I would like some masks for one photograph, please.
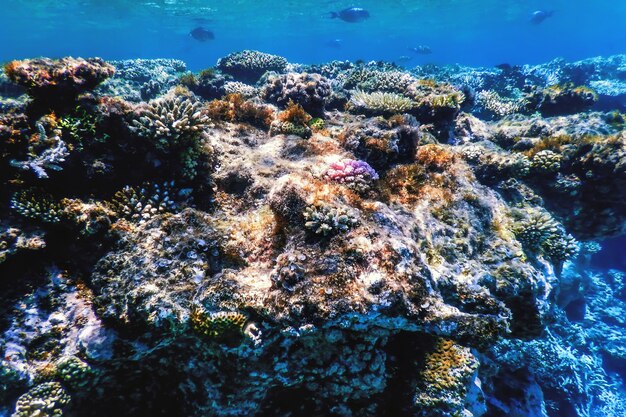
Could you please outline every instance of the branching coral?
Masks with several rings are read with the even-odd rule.
[[[305,224],[305,228],[318,235],[327,236],[347,231],[358,224],[358,216],[354,211],[343,208],[332,207],[327,205],[318,205],[316,206],[310,206],[306,207],[303,213]]]
[[[140,105],[135,114],[136,118],[132,120],[131,130],[139,136],[149,139],[157,151],[171,158],[177,159],[178,168],[184,178],[192,179],[196,176],[203,152],[201,139],[204,130],[210,126],[209,117],[203,110],[201,103],[195,102],[190,98],[178,96],[167,96],[160,99],[154,100],[147,104]]]
[[[495,90],[482,90],[477,93],[476,98],[477,104],[489,113],[496,117],[501,118],[511,114],[517,113],[523,109],[524,105],[523,101],[509,98],[503,98]]]
[[[175,212],[185,205],[189,197],[184,191],[176,191],[174,181],[168,183],[158,184],[147,183],[140,187],[134,187],[126,186],[115,194],[109,204],[111,208],[119,217],[138,222],[140,224],[144,223],[154,216],[166,212]]]
[[[49,139],[46,133],[45,129],[42,123],[38,122],[36,125],[39,132],[39,137],[38,142],[44,144],[51,143],[51,146],[47,148],[39,155],[32,153],[27,161],[11,161],[11,165],[22,170],[32,170],[38,178],[48,178],[49,176],[46,169],[57,171],[63,170],[61,165],[69,155],[68,149],[65,143],[58,134]]]
[[[62,204],[58,202],[51,196],[33,189],[16,192],[11,199],[11,208],[23,216],[29,218],[41,221],[47,223],[57,223],[61,221],[63,214],[63,208]]]
[[[369,93],[358,90],[351,95],[350,104],[356,111],[364,112],[370,115],[384,115],[389,116],[395,114],[400,114],[414,109],[417,105],[412,100],[399,94],[395,93],[377,92]]]
[[[571,235],[567,234],[563,226],[554,219],[547,211],[536,209],[530,209],[516,213],[520,218],[513,230],[517,238],[524,246],[528,250],[542,253],[550,258],[553,262],[558,263],[574,258],[578,255],[579,247],[578,243]]]

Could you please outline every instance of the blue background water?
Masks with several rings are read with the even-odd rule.
[[[358,2],[323,0],[316,1],[274,0],[182,0],[0,0],[0,61],[35,56],[101,56],[107,59],[169,57],[184,59],[193,70],[214,64],[217,58],[235,50],[257,49],[282,55],[295,62],[312,63],[335,59],[396,60],[404,54],[413,58],[404,65],[459,63],[470,65],[492,65],[502,63],[538,63],[557,57],[575,59],[626,52],[626,1],[599,0],[363,0]],[[372,16],[365,22],[352,24],[328,18],[328,13],[355,5],[366,7]],[[188,35],[190,30],[201,25],[214,32],[217,39],[204,43],[196,41]],[[528,16],[537,9],[555,11],[554,16],[540,25],[531,25]],[[430,45],[433,55],[420,56],[412,53],[407,48],[421,44]],[[334,39],[341,39],[339,48],[326,45]],[[193,19],[205,19],[200,25]]]

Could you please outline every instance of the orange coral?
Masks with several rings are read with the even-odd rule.
[[[419,147],[416,154],[416,162],[430,170],[441,171],[448,169],[456,160],[457,155],[440,145],[430,144]]]

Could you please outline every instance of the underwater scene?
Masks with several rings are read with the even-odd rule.
[[[362,0],[276,1],[264,0],[0,0],[0,417],[626,417],[626,2],[603,0]]]

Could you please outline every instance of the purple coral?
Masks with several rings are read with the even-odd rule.
[[[349,159],[345,159],[338,162],[332,163],[324,175],[325,178],[331,181],[342,184],[356,191],[360,192],[368,190],[373,182],[379,179],[377,172],[365,161]]]

